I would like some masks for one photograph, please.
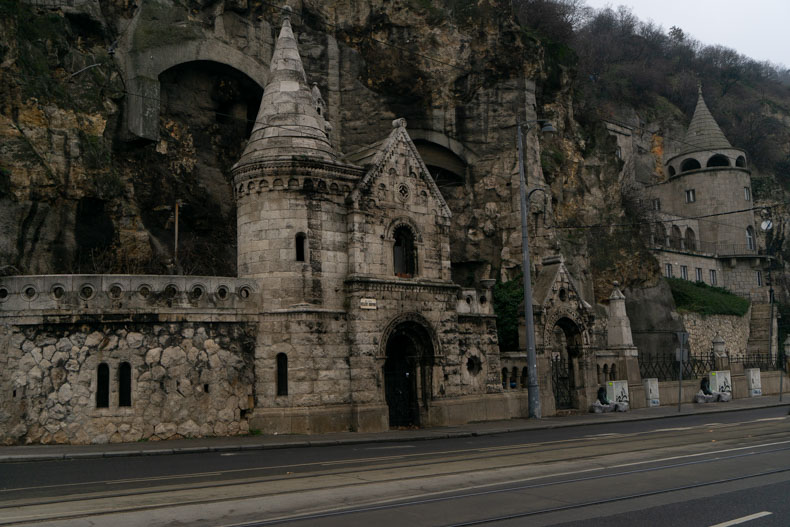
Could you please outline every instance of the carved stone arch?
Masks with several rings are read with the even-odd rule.
[[[385,233],[385,239],[392,241],[394,237],[395,230],[401,227],[405,227],[410,230],[416,243],[422,243],[422,236],[420,231],[415,223],[411,218],[404,216],[399,216],[391,221],[387,227]]]
[[[172,45],[151,47],[145,47],[139,42],[135,42],[134,36],[136,32],[133,30],[127,33],[129,40],[125,43],[129,50],[141,49],[124,55],[125,59],[121,62],[129,93],[140,95],[127,97],[127,127],[130,132],[139,137],[154,140],[158,140],[160,87],[159,75],[171,68],[192,62],[214,62],[234,69],[246,75],[263,90],[270,77],[269,64],[256,60],[253,55],[245,53],[234,47],[214,38],[202,38],[191,40],[184,40]]]
[[[405,312],[391,319],[382,333],[379,345],[379,358],[386,358],[386,350],[388,341],[398,327],[405,323],[413,323],[422,327],[426,332],[430,339],[433,350],[433,358],[442,356],[442,352],[439,339],[433,325],[423,316],[416,312]]]
[[[565,306],[561,306],[551,310],[546,314],[546,323],[543,329],[543,350],[550,350],[554,345],[554,328],[560,320],[567,319],[576,325],[579,332],[582,346],[589,346],[589,341],[588,328],[583,315],[579,310],[569,308]]]

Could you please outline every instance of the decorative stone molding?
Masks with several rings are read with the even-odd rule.
[[[243,312],[255,313],[258,305],[259,285],[253,280],[219,277],[173,276],[159,275],[32,275],[0,277],[0,317],[51,313],[55,314],[112,313],[126,312],[143,313],[148,311]]]

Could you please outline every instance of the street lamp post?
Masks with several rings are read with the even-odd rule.
[[[527,186],[525,176],[524,150],[522,132],[522,124],[519,122],[517,129],[517,139],[520,185],[520,196],[522,243],[522,255],[525,325],[527,353],[528,397],[528,417],[541,419],[541,413],[537,372],[531,285],[531,268],[528,241],[527,205],[529,200],[526,191]],[[541,124],[541,133],[553,133],[557,131],[547,120],[538,120],[527,123],[527,134],[534,124]],[[529,193],[529,198],[536,191],[546,192],[538,187]]]

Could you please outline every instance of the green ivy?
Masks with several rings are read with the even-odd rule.
[[[500,351],[511,351],[519,349],[519,325],[524,316],[523,309],[523,278],[520,274],[512,280],[505,282],[498,282],[493,289],[493,305],[497,318],[496,322]]]

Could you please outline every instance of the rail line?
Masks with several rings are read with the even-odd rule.
[[[623,452],[618,447],[632,442],[633,437],[671,431],[676,432],[666,438],[666,444],[657,447],[674,446],[686,436],[696,436],[700,433],[693,429],[678,431],[666,429],[626,434],[596,436],[526,444],[444,450],[419,453],[328,461],[316,461],[267,466],[247,467],[240,469],[224,469],[195,473],[166,475],[110,480],[96,480],[84,482],[4,488],[0,489],[0,498],[16,492],[50,489],[77,489],[81,487],[119,485],[131,483],[162,483],[161,487],[154,487],[133,492],[112,494],[113,496],[138,495],[160,492],[162,487],[171,482],[210,476],[232,476],[261,471],[283,471],[287,473],[302,468],[350,465],[349,467],[334,471],[323,471],[320,475],[340,475],[356,471],[358,465],[366,466],[366,470],[375,470],[380,466],[369,467],[371,463],[389,463],[388,468],[399,468],[411,465],[417,459],[439,456],[452,456],[427,462],[423,466],[436,466],[454,463],[471,454],[483,454],[479,459],[492,459],[531,455],[557,451],[563,455],[550,461],[557,462],[569,459],[581,460],[600,457],[603,453],[599,450],[594,454],[579,455],[574,451],[589,449],[589,442],[605,439],[607,448],[621,452],[635,453],[658,448],[654,446],[643,448],[631,448]],[[279,480],[290,480],[315,476],[316,472],[290,473],[287,478],[273,475],[245,479],[245,483],[266,482],[275,482]],[[205,488],[238,485],[238,479],[225,481],[215,480],[206,484],[189,488]],[[743,423],[717,424],[695,427],[720,430],[734,429],[739,432]],[[76,494],[71,497],[39,501],[43,504],[73,501],[83,499],[84,495]],[[780,435],[782,432],[755,433],[750,434],[750,439]],[[17,506],[0,502],[0,509]],[[739,439],[735,437],[718,439],[722,441]],[[555,447],[564,443],[561,453]],[[465,471],[447,473],[459,474]]]
[[[436,497],[392,503],[329,511],[325,512],[242,523],[227,524],[220,527],[259,527],[345,516],[363,513],[397,509],[435,503],[466,499],[474,497],[537,489],[574,483],[611,478],[678,468],[689,466],[759,455],[764,455],[790,450],[790,447],[756,452],[752,452],[714,458],[611,473],[566,479],[544,483],[521,485],[483,491],[469,492],[457,495]],[[720,484],[783,473],[790,472],[790,467],[773,470],[656,490],[561,506],[544,508],[520,513],[496,516],[464,522],[447,524],[442,527],[461,527],[498,522],[616,502]],[[447,493],[456,491],[444,491]]]
[[[369,473],[413,467],[416,461],[429,456],[449,456],[421,463],[423,467],[438,466],[469,460],[469,454],[481,454],[473,459],[478,462],[519,456],[526,461],[506,465],[513,468],[547,465],[575,460],[599,459],[606,454],[637,454],[644,451],[678,446],[687,437],[700,435],[699,430],[718,431],[716,442],[723,446],[729,442],[731,447],[714,451],[702,451],[658,459],[647,459],[620,464],[613,467],[591,467],[580,472],[591,472],[642,465],[651,465],[677,459],[698,458],[691,461],[647,467],[607,474],[592,474],[583,478],[544,482],[548,478],[556,478],[568,475],[561,473],[537,475],[519,481],[545,480],[541,483],[477,492],[498,493],[534,488],[662,470],[703,463],[711,463],[739,457],[762,455],[790,450],[790,446],[755,452],[751,450],[790,444],[786,431],[770,427],[771,423],[758,420],[745,423],[705,424],[688,431],[648,431],[605,437],[609,451],[602,453],[599,448],[594,454],[579,455],[578,449],[589,449],[590,443],[602,439],[595,436],[527,444],[494,446],[485,448],[468,448],[334,461],[304,463],[177,475],[52,486],[59,489],[79,486],[166,481],[172,484],[109,492],[97,492],[59,496],[42,499],[31,498],[0,504],[0,510],[16,509],[20,511],[42,505],[54,505],[80,501],[87,502],[151,494],[247,485],[256,483],[269,484],[293,480]],[[132,512],[178,505],[192,505],[290,494],[294,491],[285,490],[270,492],[244,492],[231,496],[194,500],[188,499],[148,505],[136,505],[69,514],[60,518],[93,517],[115,512]],[[376,506],[331,510],[320,514],[274,518],[238,526],[269,525],[417,505],[419,501],[403,502],[403,498],[392,498],[391,503],[375,502]],[[491,465],[488,469],[477,468],[416,475],[399,475],[395,473],[380,479],[363,478],[362,482],[342,483],[333,487],[317,485],[304,491],[321,491],[330,488],[352,488],[373,482],[382,484],[436,477],[463,475],[498,468]],[[203,482],[187,486],[176,486],[177,480],[226,474],[237,475],[252,471],[291,469],[297,467],[331,467],[339,465],[348,465],[336,470],[310,471],[299,474],[280,474],[260,477]],[[444,501],[477,495],[445,496],[460,489],[434,491],[431,500]],[[638,447],[646,443],[632,439],[644,435],[658,436],[650,447]],[[547,460],[536,460],[533,455],[547,452],[559,454]],[[0,518],[0,524],[31,522],[31,517],[17,520]],[[33,489],[29,488],[4,489],[0,495]],[[507,485],[507,481],[481,485],[487,487]],[[712,444],[707,440],[697,445],[703,446]],[[575,508],[591,505],[578,504],[568,507]],[[772,437],[783,440],[767,443]],[[663,432],[675,432],[662,438]],[[620,449],[630,441],[629,449]],[[667,489],[655,493],[672,492]],[[741,446],[746,439],[750,444]],[[527,515],[539,513],[531,510]],[[365,465],[361,472],[358,465]],[[485,522],[500,521],[496,518]]]

